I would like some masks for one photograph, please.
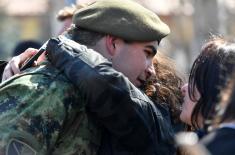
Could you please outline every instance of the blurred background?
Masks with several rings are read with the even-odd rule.
[[[144,6],[158,14],[162,20],[168,24],[171,29],[171,34],[161,42],[160,51],[164,53],[176,61],[177,68],[186,74],[190,68],[193,61],[200,51],[202,45],[212,34],[217,35],[224,36],[228,38],[233,39],[235,35],[235,0],[136,0]],[[83,3],[91,0],[0,0],[0,59],[3,60],[9,59],[13,54],[16,46],[19,42],[27,40],[32,40],[36,42],[42,43],[52,36],[57,36],[63,24],[56,19],[56,15],[60,9],[61,9],[65,6],[69,6],[75,3]]]

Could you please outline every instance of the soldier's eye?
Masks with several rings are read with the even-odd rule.
[[[150,58],[154,56],[154,53],[152,51],[148,50],[144,50],[145,54],[147,58]]]

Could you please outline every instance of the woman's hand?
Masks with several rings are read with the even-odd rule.
[[[27,60],[33,56],[38,52],[38,49],[28,48],[28,49],[19,55],[12,58],[8,63],[5,68],[3,72],[2,78],[2,82],[8,79],[13,76],[13,75],[21,73],[20,72],[20,68],[25,62]],[[36,61],[35,64],[33,65],[36,65]]]

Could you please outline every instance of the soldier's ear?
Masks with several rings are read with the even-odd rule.
[[[116,53],[116,42],[118,38],[116,37],[112,37],[114,36],[107,35],[106,38],[106,45],[108,52],[110,55],[110,56],[114,56]]]

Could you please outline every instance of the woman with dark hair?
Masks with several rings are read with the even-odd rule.
[[[235,67],[235,43],[230,43],[219,37],[214,37],[208,42],[203,46],[200,54],[194,62],[191,70],[189,78],[189,82],[182,87],[182,92],[184,96],[184,102],[182,107],[182,111],[180,117],[182,121],[192,126],[196,130],[203,129],[207,129],[208,125],[210,125],[213,118],[215,114],[215,109],[216,105],[220,99],[219,94],[222,88],[224,88],[227,80],[231,75]],[[204,134],[199,131],[199,138]]]

